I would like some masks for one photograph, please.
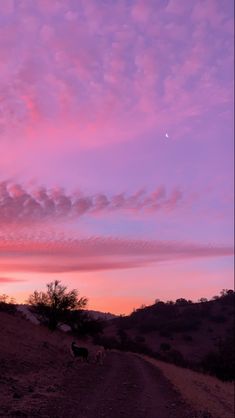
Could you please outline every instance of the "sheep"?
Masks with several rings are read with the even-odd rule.
[[[71,345],[71,353],[74,358],[78,357],[82,358],[83,362],[85,359],[88,363],[88,355],[89,353],[87,348],[83,347],[78,347],[74,341],[73,341]]]
[[[105,355],[105,351],[103,347],[101,347],[96,351],[95,355],[95,359],[96,363],[98,363],[102,365],[103,363],[103,362]]]

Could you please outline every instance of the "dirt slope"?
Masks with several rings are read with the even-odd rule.
[[[196,411],[201,411],[200,415],[208,417],[208,415],[217,418],[234,418],[235,388],[234,383],[230,382],[224,382],[213,376],[205,375],[192,370],[183,368],[154,359],[147,356],[135,354],[147,360],[151,364],[159,368],[163,373],[173,384],[182,395],[182,397],[194,407]]]
[[[103,365],[81,363],[72,359],[69,352],[71,337],[61,333],[51,333],[43,327],[31,324],[19,316],[13,316],[0,312],[0,416],[5,418],[11,416],[51,418],[97,418],[101,417],[114,418],[165,418],[169,417],[194,418],[191,408],[186,405],[167,380],[158,369],[149,364],[144,360],[130,354],[120,353],[112,351],[108,352]]]
[[[219,414],[209,413],[199,413],[194,410],[201,411],[206,409],[192,401],[198,397],[203,398],[203,392],[208,392],[208,382],[203,380],[209,377],[201,375],[196,379],[194,375],[184,376],[185,370],[177,367],[177,372],[165,370],[166,366],[175,367],[161,362],[156,363],[148,361],[133,354],[114,351],[108,351],[103,365],[95,364],[92,360],[89,364],[73,360],[69,351],[72,338],[61,332],[50,333],[45,327],[32,324],[18,315],[14,316],[0,312],[0,417],[57,418],[197,418],[229,418],[231,407],[228,401],[222,409],[221,401]],[[186,382],[187,388],[193,386],[193,396],[184,396],[186,388],[182,388],[182,381]],[[225,387],[221,387],[216,383],[216,388],[220,391],[220,395],[229,392]],[[78,340],[81,345],[87,345],[90,352],[94,351],[95,347]],[[200,387],[194,384],[200,378]],[[180,394],[176,389],[182,391],[182,398]]]

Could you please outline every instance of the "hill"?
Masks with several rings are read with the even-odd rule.
[[[93,318],[96,319],[105,320],[103,321],[108,321],[117,317],[117,315],[115,315],[109,312],[102,312],[94,310],[83,310],[86,312]]]
[[[221,292],[221,296],[209,301],[202,299],[197,304],[183,299],[178,299],[175,303],[158,301],[152,305],[135,310],[131,315],[115,319],[106,324],[103,337],[99,338],[99,342],[110,347],[147,354],[159,359],[213,374],[224,380],[231,380],[235,378],[234,355],[234,292],[230,290]]]
[[[30,309],[30,305],[24,304],[19,304],[15,306],[20,313],[21,311],[23,315],[34,324],[39,324],[40,322],[37,316],[37,314]],[[103,312],[92,310],[88,310],[84,309],[83,312],[93,319],[96,320],[108,321],[117,317],[117,316],[108,312]]]
[[[91,358],[89,364],[73,360],[70,355],[69,349],[73,336],[57,331],[51,332],[43,326],[33,324],[9,307],[9,312],[0,312],[0,336],[1,340],[0,349],[0,416],[4,418],[8,417],[45,418],[92,418],[96,417],[129,418],[154,418],[158,416],[162,418],[233,418],[233,397],[234,393],[232,384],[220,382],[217,379],[183,369],[147,358],[140,358],[130,353],[124,353],[113,350],[107,352],[103,364],[96,364]],[[97,347],[86,341],[78,340],[78,344],[85,345],[89,350],[90,355],[94,354]],[[187,387],[183,384],[187,381]]]

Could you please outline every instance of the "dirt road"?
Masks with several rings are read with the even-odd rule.
[[[69,350],[71,343],[71,337],[59,332],[52,333],[44,327],[34,325],[19,316],[10,315],[0,312],[0,414],[2,418],[13,417],[40,418],[192,418],[196,416],[182,401],[171,385],[156,367],[142,359],[132,354],[109,351],[102,365],[91,363],[80,363],[77,358],[72,360]],[[96,350],[95,346],[89,345],[89,351]]]
[[[184,403],[180,397],[174,390],[170,383],[165,379],[159,370],[143,360],[131,354],[114,352],[109,352],[106,357],[103,365],[74,363],[63,370],[64,375],[63,382],[49,402],[41,407],[40,412],[40,417],[61,418],[65,417],[68,418],[192,418],[195,416],[192,410]]]

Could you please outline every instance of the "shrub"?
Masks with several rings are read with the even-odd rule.
[[[224,315],[220,314],[216,315],[213,315],[209,317],[210,321],[214,322],[215,323],[224,323],[226,321],[226,317]]]
[[[207,330],[209,333],[213,333],[214,332],[213,328],[209,327],[208,326]]]
[[[167,343],[164,342],[160,344],[160,350],[165,351],[169,351],[171,349],[171,345]]]
[[[0,295],[0,311],[5,312],[11,314],[15,314],[17,310],[13,299],[8,296],[4,294],[2,295]]]
[[[136,343],[144,343],[146,341],[145,337],[140,335],[136,335],[135,340]]]
[[[182,337],[184,341],[188,342],[192,342],[193,341],[193,337],[190,335],[186,334],[185,333]]]
[[[90,316],[88,312],[81,310],[76,310],[72,311],[68,311],[65,318],[65,322],[70,326],[73,333],[74,334],[81,336],[91,335],[91,336],[102,333],[104,328],[104,323],[105,322],[100,319],[95,319],[91,316]]]
[[[159,331],[159,335],[166,338],[172,339],[173,337],[172,338],[172,333],[166,330],[163,329]]]
[[[203,370],[212,374],[216,376],[222,380],[235,380],[235,364],[234,341],[234,334],[227,336],[224,340],[219,342],[217,349],[209,352],[203,359],[201,363]]]
[[[186,306],[192,304],[192,301],[191,300],[187,300],[183,298],[178,298],[180,299],[177,299],[175,303],[177,304],[175,305],[182,306]]]
[[[106,349],[121,349],[119,341],[114,337],[110,337],[99,335],[97,335],[93,337],[93,343],[97,345],[101,345]]]
[[[179,366],[186,366],[186,362],[182,354],[179,350],[171,349],[167,354],[168,358],[168,362],[169,361]]]

